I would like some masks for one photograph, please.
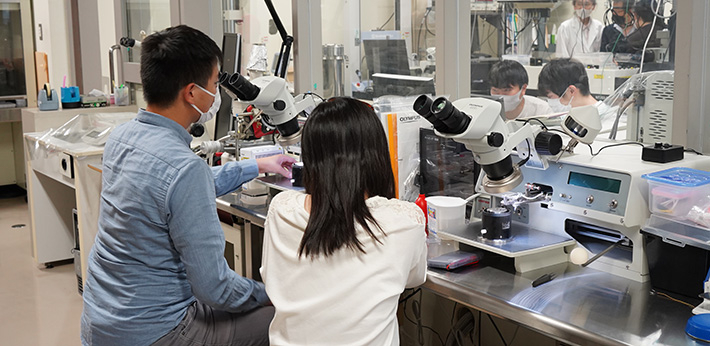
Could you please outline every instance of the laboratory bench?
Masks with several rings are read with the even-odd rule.
[[[523,273],[516,273],[513,262],[508,258],[491,253],[485,253],[482,260],[475,266],[461,268],[451,271],[429,268],[426,282],[421,287],[437,295],[474,309],[508,320],[565,343],[576,345],[705,345],[692,339],[684,333],[686,321],[693,315],[690,307],[663,297],[652,289],[650,282],[642,283],[589,268],[584,268],[567,262]],[[257,204],[245,203],[239,192],[217,198],[217,208],[244,220],[244,254],[247,267],[246,276],[258,278],[263,230],[270,197]],[[553,280],[533,288],[531,283],[542,275],[555,273]],[[454,248],[441,249],[447,245],[430,245],[430,251],[445,252]],[[270,196],[283,189],[272,183],[267,183],[272,189]]]

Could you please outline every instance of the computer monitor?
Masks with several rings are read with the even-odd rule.
[[[241,48],[242,44],[241,35],[236,33],[224,33],[222,45],[223,62],[222,63],[222,72],[233,74],[240,71],[241,67]],[[214,140],[224,137],[232,128],[232,107],[231,97],[220,87],[222,103],[215,119]]]
[[[472,153],[462,144],[450,139],[437,136],[432,129],[421,128],[420,133],[420,192],[428,196],[439,195],[452,196],[466,198],[474,194],[474,188],[481,167],[475,163]]]
[[[403,75],[410,75],[409,64],[408,62],[406,44],[404,39],[371,39],[369,40],[363,40],[363,44],[365,52],[366,60],[369,73],[367,79],[371,79],[372,75],[376,73],[381,73]]]
[[[496,62],[501,61],[497,58],[478,58],[476,59],[471,59],[471,93],[482,94],[490,95],[490,84],[488,76],[491,68]]]
[[[222,45],[223,63],[222,67],[222,71],[232,74],[235,72],[239,72],[241,68],[241,47],[242,43],[241,34],[235,33],[224,33]]]
[[[435,95],[435,86],[433,78],[429,77],[422,77],[406,75],[379,73],[372,74],[373,88],[373,97],[379,97],[385,95],[408,96],[417,96],[423,94]]]

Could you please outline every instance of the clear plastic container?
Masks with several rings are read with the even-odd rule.
[[[710,172],[707,172],[695,169],[682,167],[677,167],[661,171],[642,175],[642,178],[647,179],[649,184],[649,208],[652,213],[677,218],[685,218],[692,207],[702,202],[704,198],[710,194]]]

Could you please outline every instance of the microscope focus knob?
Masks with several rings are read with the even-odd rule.
[[[273,102],[273,106],[275,110],[279,111],[283,111],[285,109],[286,105],[284,101],[282,100],[277,100]]]
[[[534,141],[534,145],[539,154],[544,155],[557,155],[561,151],[562,145],[562,141],[561,137],[557,134],[544,131],[537,134]]]
[[[503,134],[496,132],[491,132],[487,137],[487,142],[489,146],[494,147],[498,147],[502,146],[504,142],[504,138]]]

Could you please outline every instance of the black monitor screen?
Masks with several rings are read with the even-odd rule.
[[[421,184],[420,191],[428,196],[435,195],[441,195],[467,198],[474,194],[474,186],[480,169],[474,161],[472,153],[462,144],[450,139],[439,137],[430,129],[420,129],[420,166]]]
[[[404,75],[410,75],[409,65],[407,55],[406,43],[404,39],[377,39],[375,40],[363,40],[364,49],[369,73],[368,78],[369,80],[374,73],[382,73]]]
[[[231,74],[240,71],[241,65],[241,35],[234,33],[224,33],[222,45],[222,52],[223,56],[222,71]],[[222,103],[215,119],[214,140],[225,137],[230,129],[230,124],[232,112],[232,105],[231,98],[220,87]]]
[[[0,80],[0,97],[7,96],[18,96],[27,95],[25,75],[25,63],[22,48],[22,41],[28,39],[32,40],[35,38],[29,37],[22,37],[22,32],[20,6],[19,4],[0,4],[0,43]],[[31,62],[31,68],[34,69],[34,62]]]
[[[222,45],[223,61],[222,71],[232,74],[240,71],[241,55],[240,53],[241,49],[241,35],[234,33],[224,33]]]
[[[427,77],[421,77],[405,75],[398,75],[379,73],[372,76],[373,86],[373,96],[378,97],[386,95],[405,96],[416,96],[424,94],[435,95],[435,84],[433,78]]]

